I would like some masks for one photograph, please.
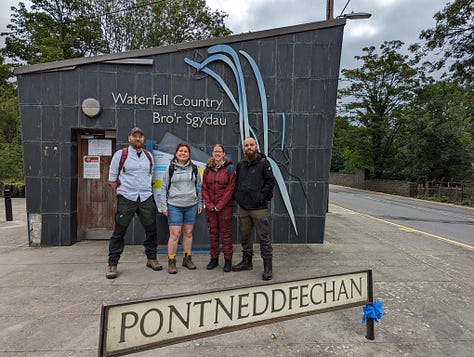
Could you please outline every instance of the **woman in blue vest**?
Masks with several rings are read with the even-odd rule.
[[[182,243],[184,254],[182,265],[191,270],[197,269],[191,258],[193,235],[193,229],[195,222],[197,212],[199,215],[202,211],[201,179],[196,166],[191,160],[191,149],[189,144],[183,142],[177,145],[173,159],[171,160],[169,169],[164,174],[161,192],[161,210],[164,215],[168,217],[169,232],[170,234],[168,242],[168,273],[173,274],[177,274],[176,261],[176,256],[179,239],[182,233],[183,238]]]

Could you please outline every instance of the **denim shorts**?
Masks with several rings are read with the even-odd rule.
[[[195,205],[186,207],[179,207],[168,204],[168,225],[173,226],[180,226],[184,224],[194,224],[196,219],[198,204],[196,203]]]

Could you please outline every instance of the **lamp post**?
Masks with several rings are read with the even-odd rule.
[[[361,12],[352,12],[348,14],[342,14],[336,17],[337,18],[343,18],[356,20],[357,19],[366,19],[371,17],[371,13]],[[333,20],[334,18],[334,0],[327,0],[326,7],[326,20]],[[345,6],[343,10],[344,11],[346,7]],[[349,0],[346,5],[349,3]]]
[[[330,20],[334,19],[334,0],[327,0],[326,11],[326,20]]]

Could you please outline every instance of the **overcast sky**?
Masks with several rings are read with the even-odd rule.
[[[361,20],[348,20],[344,32],[341,68],[357,68],[361,63],[354,60],[354,56],[363,54],[362,47],[374,46],[378,49],[384,41],[400,40],[405,43],[405,49],[411,44],[418,41],[421,30],[434,27],[435,23],[433,16],[436,12],[442,10],[449,1],[445,0],[351,0],[343,13],[358,12],[367,12],[372,14],[372,18]],[[326,0],[241,0],[237,1],[223,0],[207,0],[207,4],[213,9],[218,9],[224,11],[229,15],[225,24],[235,33],[248,32],[323,20],[326,18]],[[348,0],[334,0],[334,17],[339,16]]]
[[[368,12],[372,14],[372,18],[365,20],[348,20],[344,34],[341,68],[355,68],[361,64],[354,60],[354,55],[362,55],[362,47],[373,46],[379,48],[383,41],[400,40],[406,44],[405,48],[410,44],[418,41],[418,37],[421,30],[431,28],[436,24],[432,16],[447,4],[449,0],[350,0],[344,13],[357,12]],[[245,32],[262,30],[324,20],[326,15],[326,0],[207,0],[207,4],[214,10],[218,9],[227,13],[226,25],[236,34]],[[10,7],[18,5],[19,1],[9,0],[1,0],[0,9],[0,31],[7,31],[6,26],[10,21]],[[334,0],[334,16],[339,15],[346,4],[348,0]],[[3,47],[3,38],[0,43]]]

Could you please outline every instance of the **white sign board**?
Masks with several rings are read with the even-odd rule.
[[[268,284],[254,285],[218,290],[210,290],[199,293],[187,294],[143,299],[138,301],[104,304],[102,308],[101,331],[102,336],[98,353],[106,357],[194,339],[200,336],[208,336],[250,327],[338,309],[363,305],[369,302],[372,294],[371,270],[337,275]]]
[[[112,140],[108,139],[89,139],[88,142],[88,155],[103,156],[111,156],[112,154]]]
[[[100,156],[92,156],[88,155],[83,157],[83,178],[86,179],[100,179]]]

